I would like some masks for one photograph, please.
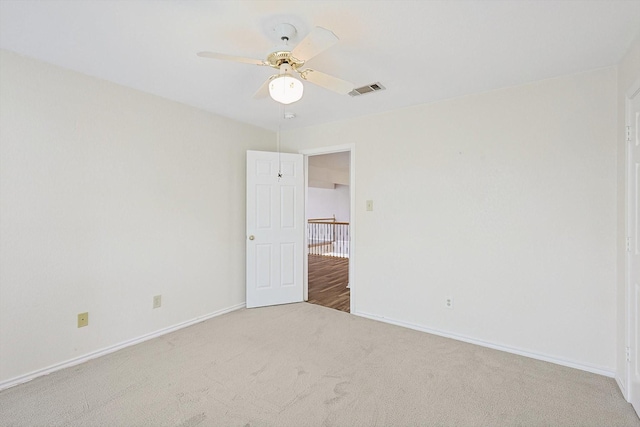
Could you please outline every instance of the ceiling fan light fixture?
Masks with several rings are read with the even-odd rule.
[[[301,81],[288,74],[282,74],[269,82],[269,91],[271,98],[280,103],[287,105],[300,100],[303,94],[304,87]]]

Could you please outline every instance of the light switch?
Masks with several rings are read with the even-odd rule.
[[[369,211],[373,211],[373,201],[371,200],[367,200],[366,203],[366,210]]]

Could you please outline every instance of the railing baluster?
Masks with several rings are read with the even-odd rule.
[[[349,222],[336,222],[335,216],[332,218],[325,218],[309,219],[307,228],[308,244],[308,254],[317,255],[331,256],[345,258],[349,258]]]

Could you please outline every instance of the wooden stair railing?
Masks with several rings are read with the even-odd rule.
[[[308,254],[340,257],[349,258],[349,222],[336,222],[335,215],[330,218],[314,218],[308,219],[307,233],[308,241]]]

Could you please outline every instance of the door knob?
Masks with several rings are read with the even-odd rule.
[[[255,236],[254,235],[250,235],[249,238],[249,240],[254,240],[255,238]]]

